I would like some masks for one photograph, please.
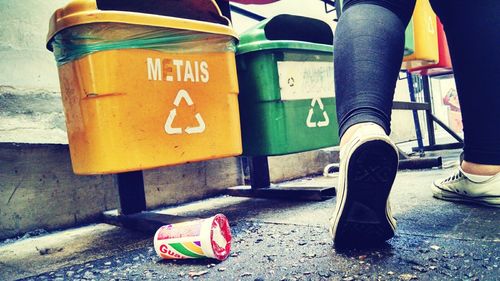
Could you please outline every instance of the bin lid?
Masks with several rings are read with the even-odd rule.
[[[146,1],[128,0],[73,0],[64,7],[55,11],[50,20],[49,27],[49,31],[46,40],[48,49],[52,51],[52,46],[49,44],[54,36],[62,30],[73,26],[92,23],[101,23],[105,22],[116,23],[122,23],[172,28],[227,35],[237,38],[238,36],[232,28],[229,20],[223,16],[219,8],[214,0],[208,0],[204,1],[196,0],[169,1],[163,0],[150,0]]]
[[[257,51],[273,49],[297,49],[318,51],[329,52],[333,52],[333,33],[331,27],[323,21],[311,18],[293,15],[281,14],[263,21],[249,30],[241,34],[239,44],[237,48],[237,54],[242,54]]]

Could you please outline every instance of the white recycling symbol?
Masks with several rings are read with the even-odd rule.
[[[320,98],[313,98],[311,102],[311,106],[306,122],[307,127],[311,128],[318,127],[324,127],[328,126],[330,122],[329,117],[327,113],[324,109],[324,106]],[[323,121],[313,122],[311,120],[314,113],[314,108],[316,104],[317,102],[319,106],[323,113],[324,120]]]
[[[189,106],[194,105],[193,101],[186,90],[180,90],[177,95],[173,103],[176,107],[171,110],[164,127],[166,134],[182,134],[183,130],[182,128],[177,128],[171,127],[176,117],[177,113],[177,108],[180,104],[181,100],[184,99]],[[191,134],[203,133],[206,128],[204,121],[200,113],[196,113],[195,117],[198,123],[198,127],[188,127],[184,129],[184,133]]]

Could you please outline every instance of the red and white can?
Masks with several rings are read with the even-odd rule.
[[[180,259],[203,258],[212,258],[223,261],[229,256],[231,247],[231,240],[232,238],[229,223],[226,217],[220,213],[210,218],[168,225],[162,226],[156,233],[154,237],[154,249],[159,256],[164,259]]]

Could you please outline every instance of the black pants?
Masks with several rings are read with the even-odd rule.
[[[404,41],[404,32],[414,9],[415,0],[345,0],[342,15],[337,26],[334,45],[335,49],[334,59],[338,117],[341,137],[351,125],[364,122],[375,122],[384,128],[390,134],[391,109],[395,86],[403,55]],[[471,1],[467,0],[430,0],[431,4],[444,26],[449,46],[461,108],[464,127],[464,156],[466,161],[483,164],[500,164],[500,86],[500,40],[500,0]]]

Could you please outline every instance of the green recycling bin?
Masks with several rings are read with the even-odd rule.
[[[338,145],[339,141],[334,88],[333,59],[333,36],[330,26],[322,21],[304,17],[288,15],[279,15],[263,21],[255,27],[241,35],[237,53],[237,67],[240,92],[239,98],[243,148],[243,154],[247,156],[264,156],[281,155],[306,151]]]

